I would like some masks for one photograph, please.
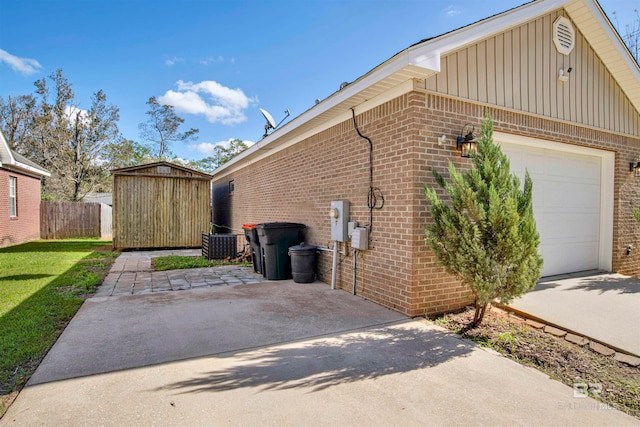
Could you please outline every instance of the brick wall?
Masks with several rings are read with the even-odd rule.
[[[469,168],[470,160],[461,158],[455,147],[455,138],[466,123],[474,123],[478,129],[486,107],[425,92],[414,91],[356,116],[360,130],[373,141],[374,186],[380,188],[385,198],[384,209],[374,211],[369,251],[359,252],[357,259],[357,294],[410,316],[439,313],[457,309],[471,302],[468,292],[438,264],[433,254],[424,242],[424,229],[430,220],[427,203],[423,194],[423,186],[436,187],[432,167],[444,174],[450,159],[459,169]],[[231,197],[231,224],[240,234],[242,223],[279,221],[300,222],[308,225],[307,241],[325,247],[331,246],[328,211],[331,200],[348,199],[351,203],[350,218],[366,226],[370,220],[367,199],[369,183],[369,144],[358,136],[350,119],[217,181],[214,185],[226,186],[229,180],[235,180],[235,192]],[[638,226],[632,221],[631,206],[640,206],[638,190],[640,179],[634,180],[628,171],[628,164],[640,151],[640,139],[576,126],[505,110],[490,108],[498,131],[616,151],[613,270],[636,275],[640,267],[640,253],[624,254],[630,238],[638,240]],[[353,253],[346,243],[339,248],[350,255],[340,255],[336,286],[351,292],[353,280]],[[320,278],[327,283],[331,281],[331,253],[323,252],[319,258]],[[440,146],[437,138],[444,134],[448,139]]]
[[[3,169],[0,169],[0,247],[19,243],[27,241],[39,239],[40,235],[40,227],[39,223],[40,215],[40,180],[38,179]],[[17,177],[17,217],[10,217],[9,198],[9,176]]]

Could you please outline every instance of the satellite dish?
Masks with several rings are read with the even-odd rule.
[[[264,127],[265,128],[265,132],[263,136],[263,138],[269,135],[269,130],[273,129],[274,130],[290,115],[289,110],[285,110],[285,117],[276,125],[275,121],[269,112],[261,108],[259,108],[259,110],[267,122]]]
[[[264,127],[265,127],[265,132],[263,136],[264,137],[268,136],[268,131],[271,129],[275,129],[276,125],[274,120],[270,113],[269,113],[265,110],[261,108],[259,108],[259,110],[267,122]]]

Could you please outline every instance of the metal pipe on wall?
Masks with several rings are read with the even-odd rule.
[[[338,242],[334,241],[333,251],[332,270],[332,280],[331,289],[335,289],[336,287],[336,282],[337,264],[338,246]]]
[[[357,275],[357,249],[354,249],[353,258],[353,295],[356,295]]]

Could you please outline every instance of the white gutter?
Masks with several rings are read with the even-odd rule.
[[[15,161],[14,161],[13,165],[16,168],[23,170],[42,176],[50,177],[51,175],[49,172],[41,169],[36,168],[26,164]]]

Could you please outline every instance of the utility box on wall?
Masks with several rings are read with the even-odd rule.
[[[368,229],[363,227],[356,227],[353,231],[351,245],[353,249],[364,250],[368,250]]]
[[[339,200],[337,201],[332,201],[330,210],[331,230],[331,241],[337,241],[344,242],[348,241],[349,204],[349,200]]]

